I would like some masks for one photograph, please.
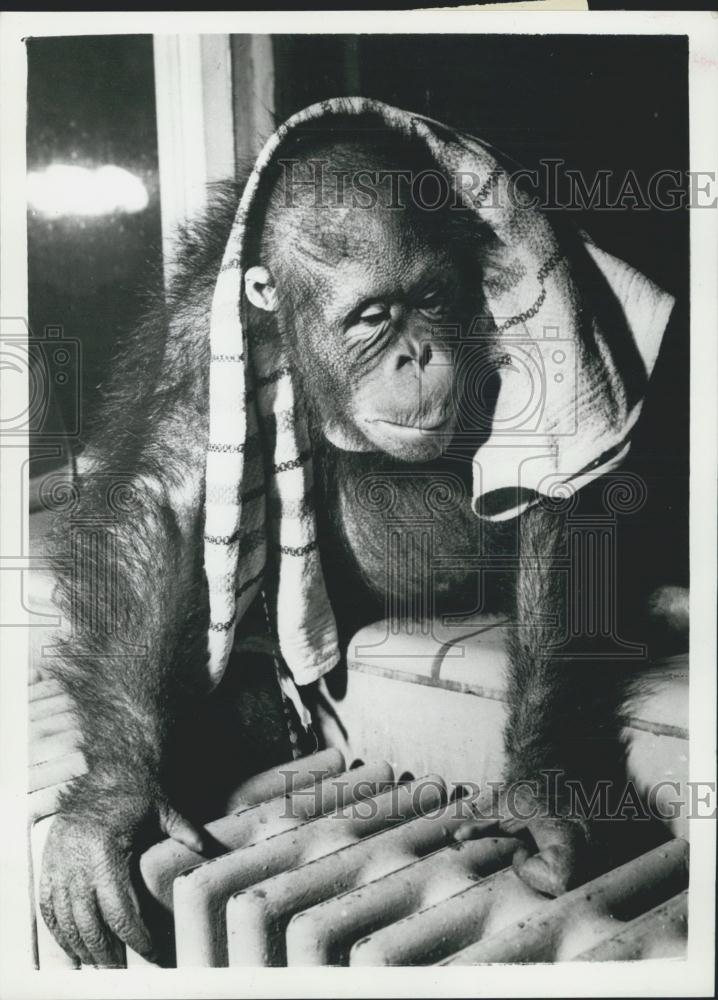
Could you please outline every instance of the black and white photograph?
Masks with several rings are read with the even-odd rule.
[[[3,862],[17,907],[3,903],[23,981],[4,996],[99,996],[107,975],[117,996],[269,996],[257,969],[285,969],[270,995],[712,995],[715,909],[716,263],[718,256],[718,21],[708,13],[461,14],[184,15],[78,15],[4,23],[3,174],[2,422],[3,716],[18,752],[4,748],[2,791],[19,843]],[[343,992],[311,985],[319,967],[335,969]]]

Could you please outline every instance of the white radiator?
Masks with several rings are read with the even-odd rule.
[[[142,855],[140,868],[149,902],[165,917],[176,947],[178,966],[406,965],[628,959],[681,954],[685,945],[688,845],[683,839],[674,840],[553,901],[533,891],[518,879],[509,865],[515,841],[495,836],[456,844],[452,833],[470,814],[466,801],[448,801],[444,783],[436,776],[401,782],[386,763],[369,763],[347,770],[340,752],[330,749],[262,774],[239,788],[232,813],[207,825],[220,847],[218,856],[204,861],[174,841],[162,841]],[[37,873],[55,797],[36,774],[48,762],[37,760],[31,806],[33,872]],[[43,969],[70,965],[37,915],[38,962]],[[62,781],[72,776],[72,740],[56,769]],[[127,954],[128,966],[142,962],[137,955]]]

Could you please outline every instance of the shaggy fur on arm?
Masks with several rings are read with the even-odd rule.
[[[579,781],[589,800],[599,781],[611,782],[612,791],[618,793],[625,783],[625,749],[622,737],[627,686],[625,665],[596,657],[595,641],[584,635],[572,635],[565,641],[569,600],[579,604],[591,598],[559,564],[567,546],[566,515],[538,506],[523,514],[520,527],[520,564],[516,592],[516,620],[509,639],[509,712],[504,738],[508,762],[506,777],[508,782],[526,779],[545,787],[544,771],[560,771],[555,787],[556,800],[549,804],[553,812],[564,812],[569,803],[565,780]],[[582,572],[574,562],[570,572]]]
[[[171,794],[166,766],[167,753],[178,718],[200,693],[208,614],[202,567],[203,487],[208,421],[208,325],[212,292],[236,202],[234,190],[227,191],[205,220],[181,236],[177,256],[178,271],[165,299],[151,305],[146,318],[125,345],[104,395],[96,430],[86,449],[87,470],[76,485],[78,499],[69,515],[58,518],[53,541],[59,601],[67,633],[62,640],[55,675],[73,701],[88,770],[63,797],[62,810],[108,822],[121,811],[122,800],[154,802],[160,793]]]

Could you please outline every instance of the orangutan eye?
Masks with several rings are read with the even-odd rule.
[[[371,325],[378,325],[389,318],[388,308],[380,303],[373,303],[362,310],[359,316],[359,322]]]
[[[439,291],[435,290],[424,296],[419,304],[419,309],[430,318],[436,318],[442,315],[446,307],[445,297]]]

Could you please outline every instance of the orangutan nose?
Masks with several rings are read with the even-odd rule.
[[[417,364],[420,371],[423,372],[426,367],[431,361],[434,354],[432,347],[429,343],[419,343],[415,345],[412,342],[407,349],[398,354],[397,363],[397,369],[401,369],[405,364]]]

